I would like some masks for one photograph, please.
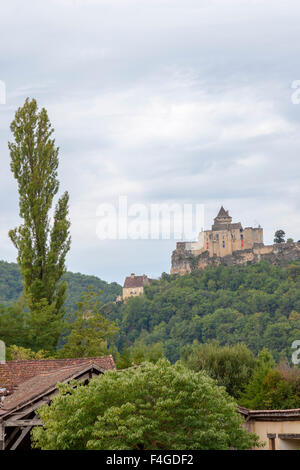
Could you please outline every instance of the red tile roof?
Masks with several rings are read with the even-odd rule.
[[[86,362],[74,365],[70,365],[51,371],[45,371],[38,375],[36,375],[18,385],[14,393],[4,398],[0,412],[2,416],[7,412],[15,407],[19,407],[29,402],[35,398],[45,394],[55,389],[58,382],[66,382],[83,374],[88,370],[94,367],[100,371],[104,371],[105,369],[97,364],[95,360],[89,360]]]
[[[109,356],[86,358],[58,359],[27,360],[17,361],[9,361],[3,364],[0,364],[0,388],[6,388],[9,393],[12,393],[18,385],[34,376],[55,370],[60,369],[64,367],[68,367],[87,364],[94,363],[100,368],[106,370],[115,369],[115,364],[112,356],[110,354]]]

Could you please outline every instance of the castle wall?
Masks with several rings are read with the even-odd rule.
[[[244,246],[245,250],[253,247],[254,243],[263,243],[263,229],[261,228],[245,228],[243,232]]]
[[[197,256],[203,252],[208,251],[210,257],[216,256],[219,257],[223,257],[231,254],[236,251],[251,249],[255,243],[263,243],[263,228],[247,228],[244,230],[240,227],[236,228],[226,228],[218,230],[208,230],[200,233],[197,242],[179,242],[184,244],[186,251],[192,251],[193,256]]]

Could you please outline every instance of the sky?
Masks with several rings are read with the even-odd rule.
[[[39,106],[47,109],[59,148],[59,194],[69,191],[72,244],[67,260],[67,270],[100,276],[104,280],[121,282],[132,272],[157,277],[170,270],[171,254],[177,243],[171,233],[170,239],[101,239],[98,228],[104,203],[117,209],[120,196],[127,198],[129,207],[135,204],[147,210],[154,204],[204,205],[204,228],[208,230],[221,205],[228,209],[234,221],[241,221],[244,226],[263,226],[265,244],[272,244],[275,230],[283,229],[289,237],[300,240],[300,81],[299,58],[300,48],[299,1],[295,0],[148,0],[9,0],[0,6],[0,80],[6,89],[6,101],[0,105],[0,260],[15,261],[17,253],[8,237],[8,230],[19,224],[17,185],[10,170],[10,158],[7,144],[12,138],[9,127],[17,108],[23,105],[26,97],[35,98]]]

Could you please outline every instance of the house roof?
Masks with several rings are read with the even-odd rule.
[[[45,371],[19,384],[13,393],[4,398],[0,412],[1,417],[14,408],[18,408],[34,399],[54,390],[55,390],[57,383],[62,382],[66,382],[74,378],[74,379],[92,369],[96,369],[100,373],[104,373],[105,369],[100,367],[94,360],[89,360],[88,362],[70,365],[51,371]]]
[[[143,287],[148,284],[150,280],[149,279],[146,275],[138,276],[132,275],[125,278],[124,286],[122,287],[126,288],[130,288]]]
[[[0,364],[0,388],[5,388],[9,394],[13,393],[17,386],[22,383],[35,376],[66,367],[79,366],[81,367],[86,364],[94,363],[103,370],[115,369],[115,365],[112,355],[100,357],[86,358],[48,359],[34,360],[9,361],[3,364]]]
[[[274,421],[295,420],[300,420],[300,408],[293,409],[279,410],[253,410],[245,408],[239,406],[238,408],[239,412],[247,418],[248,421],[252,419],[262,421]]]

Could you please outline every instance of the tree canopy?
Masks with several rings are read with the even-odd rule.
[[[57,323],[57,318],[62,316],[67,286],[66,282],[61,279],[66,270],[65,265],[66,255],[70,248],[70,240],[68,212],[69,195],[66,191],[59,199],[55,207],[53,217],[53,223],[50,222],[50,212],[52,208],[54,198],[59,190],[59,182],[57,176],[58,162],[58,149],[53,138],[53,130],[45,108],[39,110],[35,99],[30,100],[27,98],[23,106],[18,109],[10,127],[14,137],[13,142],[8,143],[11,159],[11,170],[18,184],[19,198],[19,214],[23,222],[19,227],[9,231],[9,236],[18,251],[18,263],[24,279],[24,296],[28,306],[33,315],[32,320],[41,312],[46,317],[48,322],[51,318]],[[54,350],[60,334],[57,324],[55,328],[56,335],[50,334],[45,338],[49,343],[44,345]],[[36,325],[35,335],[38,336],[40,325]]]
[[[244,406],[254,409],[285,409],[300,408],[300,371],[298,367],[291,367],[287,362],[282,362],[275,367],[275,362],[270,354],[267,350],[262,350],[258,356],[256,366],[252,377],[240,399],[240,403]]]
[[[274,241],[274,243],[284,243],[285,239],[285,232],[281,229],[280,229],[275,232]]]
[[[80,301],[78,302],[76,310],[70,312],[68,325],[69,332],[66,343],[59,353],[60,356],[67,357],[90,357],[103,355],[107,354],[108,342],[119,330],[115,323],[104,317],[100,312],[102,304],[101,300],[101,292],[94,292],[91,287],[88,291],[83,293]]]
[[[300,338],[300,262],[294,262],[285,266],[275,266],[265,261],[259,263],[243,266],[227,266],[211,267],[182,276],[163,274],[160,280],[153,281],[150,286],[146,286],[144,296],[130,299],[124,304],[106,306],[106,311],[110,309],[109,318],[115,321],[121,329],[117,337],[117,344],[119,351],[132,346],[139,339],[146,345],[162,343],[164,353],[171,362],[178,361],[181,349],[195,340],[202,344],[216,341],[223,347],[243,343],[256,355],[265,347],[271,352],[277,362],[285,357],[291,357],[291,345],[293,341]]]
[[[94,291],[98,291],[101,290],[101,299],[103,303],[113,302],[122,292],[122,288],[118,283],[114,282],[109,283],[96,276],[75,273],[67,271],[63,276],[62,279],[66,281],[68,288],[66,294],[66,298],[64,306],[66,310],[75,309],[83,292],[88,290],[88,286],[92,286]],[[3,260],[0,260],[0,303],[4,306],[11,305],[16,302],[17,302],[23,291],[23,278],[17,263],[9,263]]]
[[[231,346],[225,346],[221,347],[217,344],[212,343],[206,344],[200,344],[194,341],[194,344],[185,346],[181,352],[181,360],[185,366],[197,372],[203,370],[207,372],[209,376],[215,379],[219,385],[224,386],[229,394],[235,398],[239,398],[241,393],[249,382],[252,377],[256,362],[254,355],[244,344],[238,344]]]
[[[238,414],[235,401],[204,372],[196,373],[185,368],[179,364],[172,366],[166,359],[161,359],[156,364],[144,363],[139,368],[132,368],[121,372],[109,371],[90,382],[88,386],[72,385],[64,385],[60,387],[60,394],[55,396],[50,406],[44,406],[38,411],[45,426],[33,429],[33,446],[46,450],[58,449],[104,449],[111,450],[134,449],[186,450],[191,449],[250,449],[257,441],[256,436],[242,428],[242,419]]]

